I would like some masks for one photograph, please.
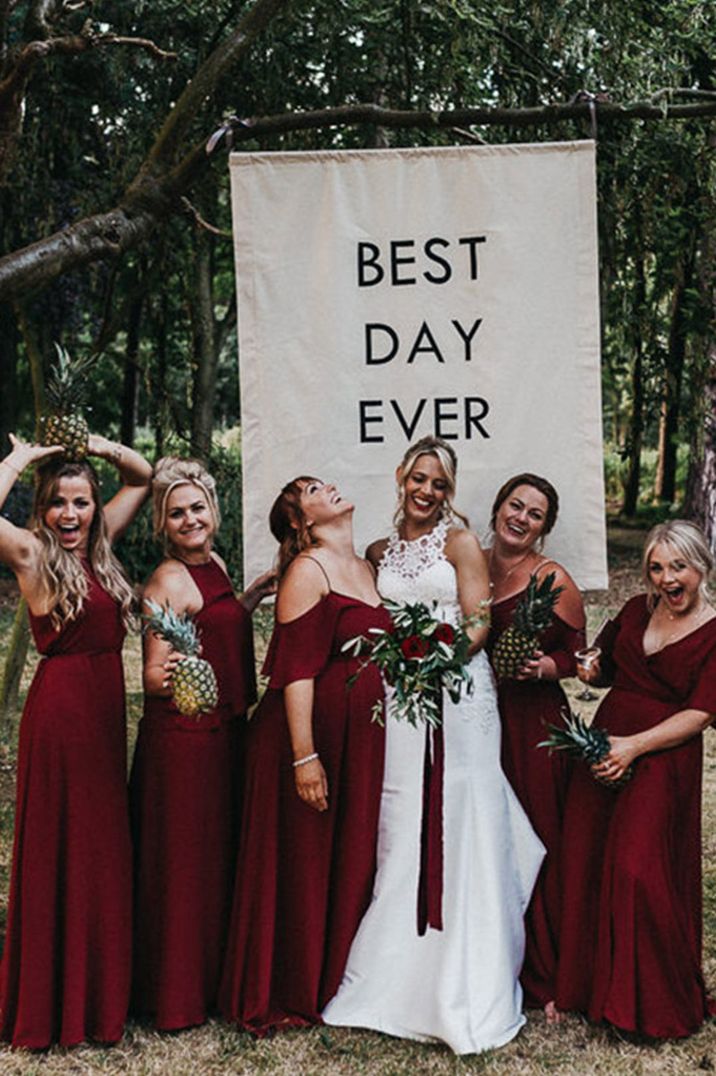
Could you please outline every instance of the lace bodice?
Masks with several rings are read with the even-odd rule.
[[[443,618],[454,623],[461,619],[455,569],[445,556],[445,545],[450,525],[447,520],[441,520],[430,532],[412,541],[401,539],[396,531],[392,534],[378,567],[378,590],[384,599],[405,602],[421,601],[430,606],[435,602]]]

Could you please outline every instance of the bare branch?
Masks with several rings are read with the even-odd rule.
[[[186,197],[182,197],[181,202],[185,209],[193,218],[197,226],[198,226],[217,236],[229,239],[233,239],[233,234],[229,231],[223,230],[207,222],[202,216],[197,208]]]
[[[50,24],[59,6],[58,0],[32,0],[25,21],[24,30],[26,38],[31,41],[48,39],[52,32]]]
[[[96,35],[89,33],[85,33],[30,42],[20,51],[9,74],[0,84],[0,107],[11,98],[16,98],[26,85],[37,62],[52,54],[77,54],[106,45],[119,44],[132,46],[144,49],[163,59],[176,59],[176,54],[162,50],[153,42],[147,39],[140,38],[120,37],[116,35]]]

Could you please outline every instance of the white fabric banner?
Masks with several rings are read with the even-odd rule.
[[[567,567],[582,588],[607,586],[602,449],[594,145],[584,142],[342,152],[231,154],[232,203],[238,288],[243,445],[245,565],[248,579],[272,562],[277,551],[267,525],[268,510],[283,484],[300,473],[335,481],[344,495],[355,502],[356,549],[389,532],[395,501],[394,471],[409,443],[426,434],[436,434],[452,442],[460,460],[456,503],[484,539],[494,492],[512,474],[529,470],[547,477],[559,491],[562,510],[546,550]]]

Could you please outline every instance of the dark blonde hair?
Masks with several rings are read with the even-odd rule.
[[[443,515],[449,519],[457,518],[469,529],[469,522],[466,516],[459,512],[452,503],[456,488],[457,472],[457,456],[451,445],[439,438],[429,435],[422,438],[409,447],[403,457],[399,466],[398,495],[398,504],[394,517],[394,526],[399,527],[404,515],[405,484],[420,456],[429,455],[437,459],[443,471],[447,485]]]
[[[280,578],[298,554],[314,544],[307,525],[305,515],[301,506],[301,495],[306,485],[311,482],[320,480],[310,476],[300,476],[285,485],[272,505],[269,516],[269,525],[272,534],[279,544],[278,573]]]
[[[173,490],[184,485],[194,485],[204,493],[214,526],[214,534],[218,530],[221,519],[215,481],[200,461],[195,459],[167,456],[159,460],[155,467],[152,488],[153,528],[155,537],[164,541],[165,549],[169,549],[166,539],[166,522],[168,498]]]
[[[675,519],[654,526],[649,532],[646,539],[642,561],[642,576],[647,594],[648,605],[652,610],[656,603],[656,591],[649,574],[649,564],[655,545],[662,544],[668,546],[676,555],[681,557],[687,564],[701,573],[699,592],[704,600],[711,602],[709,580],[714,568],[714,557],[703,531],[693,522],[682,519]]]
[[[59,630],[80,615],[90,587],[79,556],[62,548],[55,534],[45,525],[45,516],[58,492],[59,483],[64,478],[82,478],[88,482],[95,509],[88,536],[87,557],[92,570],[102,586],[120,605],[122,618],[126,628],[134,625],[134,591],[109,543],[101,498],[98,474],[89,462],[53,462],[37,468],[32,524],[33,532],[42,544],[43,554],[40,564],[41,582],[51,605],[50,618],[55,629]]]
[[[548,505],[542,530],[540,534],[541,538],[546,537],[552,530],[557,518],[559,510],[559,498],[555,487],[546,479],[533,473],[525,472],[514,476],[509,479],[501,486],[496,495],[491,510],[490,526],[494,532],[497,513],[504,502],[519,486],[526,485],[535,489],[545,497]]]

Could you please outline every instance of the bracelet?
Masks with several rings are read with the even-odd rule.
[[[4,458],[0,463],[6,466],[20,479],[22,472],[18,470],[14,467]]]
[[[296,768],[315,760],[319,758],[318,752],[314,752],[300,759],[292,761],[293,768]]]

